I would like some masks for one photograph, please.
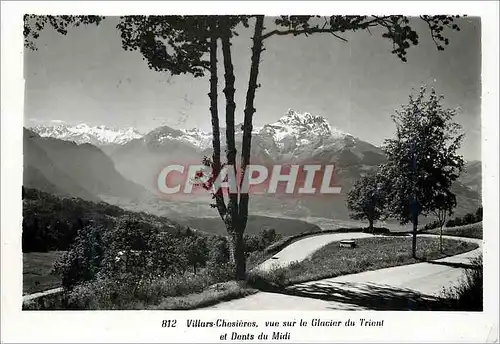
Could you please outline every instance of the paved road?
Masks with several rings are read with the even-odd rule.
[[[42,292],[35,293],[26,295],[23,295],[23,302],[38,298],[44,296],[55,294],[62,292],[62,287],[58,287],[60,288],[49,289],[51,290],[46,290]]]
[[[481,248],[459,255],[438,260],[432,263],[421,263],[366,272],[299,284],[288,288],[287,295],[283,294],[260,292],[242,299],[234,300],[216,305],[206,309],[257,310],[354,310],[358,309],[387,310],[402,310],[410,308],[426,307],[431,304],[444,288],[459,282],[463,272],[463,264],[468,264],[471,258],[481,253]],[[294,247],[289,246],[282,251],[287,250],[286,257],[287,261],[293,260],[293,251],[300,257],[305,257],[301,245],[302,240],[294,243]],[[343,240],[349,234],[352,238],[359,237],[352,235],[362,233],[328,234],[328,241]],[[460,238],[460,240],[478,243],[481,247],[482,240],[464,238]],[[306,241],[307,252],[312,253],[312,241]],[[442,236],[453,240],[458,238]],[[335,239],[334,235],[338,235],[340,239]],[[321,239],[323,235],[315,238]],[[282,255],[281,251],[278,256]]]
[[[268,270],[278,265],[281,266],[285,266],[293,262],[303,260],[322,247],[332,242],[348,239],[357,239],[371,237],[371,234],[363,233],[339,233],[337,234],[322,234],[305,238],[295,242],[286,247],[281,251],[273,256],[278,259],[268,259],[257,267],[257,269],[264,270]]]

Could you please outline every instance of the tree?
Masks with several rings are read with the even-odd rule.
[[[482,221],[483,219],[483,208],[482,206],[480,207],[476,210],[475,217],[475,221],[478,222]]]
[[[213,156],[204,160],[205,164],[212,167],[212,180],[207,183],[213,183],[222,167],[220,155],[220,133],[217,104],[217,42],[220,38],[222,44],[225,85],[224,90],[226,101],[226,162],[236,173],[236,155],[234,114],[236,110],[234,99],[234,84],[235,80],[231,56],[231,40],[236,34],[241,25],[248,28],[250,17],[255,19],[249,79],[244,110],[243,135],[239,188],[236,192],[229,191],[227,203],[220,188],[214,191],[215,207],[225,224],[229,238],[231,258],[235,266],[235,275],[237,279],[244,279],[246,272],[243,235],[247,224],[248,217],[249,193],[240,191],[245,178],[246,169],[250,162],[253,114],[257,111],[254,106],[255,93],[259,86],[258,81],[259,68],[265,40],[273,36],[308,36],[313,34],[326,33],[337,39],[348,41],[339,34],[349,31],[368,30],[373,27],[382,27],[387,31],[381,35],[393,43],[392,53],[397,55],[402,61],[406,61],[407,49],[412,45],[418,45],[418,34],[412,28],[408,17],[395,15],[385,16],[281,16],[274,20],[275,29],[265,31],[263,14],[253,16],[123,16],[118,27],[121,33],[124,50],[138,50],[147,62],[149,67],[157,71],[168,71],[174,75],[191,74],[196,78],[210,73],[210,106],[213,134]],[[427,23],[433,40],[440,51],[450,42],[441,34],[445,28],[459,30],[452,16],[420,16]],[[84,20],[65,17],[65,22],[76,23]],[[47,21],[57,29],[52,20]]]
[[[25,47],[32,50],[36,50],[35,40],[39,38],[40,32],[44,29],[47,24],[59,33],[63,35],[67,34],[67,30],[69,26],[77,27],[81,25],[85,25],[92,24],[99,25],[104,18],[103,16],[89,15],[81,15],[77,16],[71,15],[62,15],[58,16],[48,15],[35,15],[25,14],[24,17],[24,29],[23,27],[24,43]]]
[[[224,237],[218,236],[214,236],[210,241],[209,247],[210,247],[209,255],[209,259],[208,263],[212,269],[227,263],[229,262],[229,251],[228,247],[227,242]]]
[[[386,213],[387,189],[387,180],[383,174],[378,172],[364,176],[355,182],[353,188],[347,193],[347,206],[351,213],[350,215],[352,219],[359,220],[367,219],[369,223],[369,230],[373,233],[374,229],[373,225],[374,221],[384,218]]]
[[[411,28],[409,19],[404,16],[332,16],[328,17],[314,16],[281,16],[275,20],[276,29],[264,32],[264,16],[258,15],[255,20],[249,80],[244,111],[243,136],[241,160],[241,174],[239,194],[229,194],[228,208],[217,206],[220,214],[224,213],[226,226],[233,241],[233,249],[236,266],[236,279],[243,279],[245,275],[245,259],[243,237],[248,217],[249,194],[241,191],[241,186],[245,179],[246,168],[250,162],[253,113],[257,112],[254,106],[255,92],[259,86],[258,81],[259,66],[261,61],[261,54],[264,50],[264,40],[272,36],[301,35],[307,36],[322,33],[330,33],[333,37],[347,41],[338,34],[348,31],[368,30],[372,27],[380,26],[388,30],[382,36],[392,41],[393,45],[392,53],[397,55],[402,61],[406,61],[407,49],[412,45],[418,45],[418,34]],[[224,92],[226,96],[226,129],[228,165],[234,166],[234,158],[236,151],[234,144],[234,78],[232,65],[230,57],[230,36],[227,31],[222,37],[226,85]],[[453,16],[420,16],[427,23],[434,41],[439,50],[444,50],[443,44],[448,45],[450,41],[441,34],[446,27],[459,31],[459,27],[455,24]],[[245,17],[244,26],[248,25],[248,18]]]
[[[63,256],[54,263],[54,271],[61,275],[62,279],[62,284],[64,288],[70,289],[83,281],[88,281],[94,279],[101,269],[103,264],[104,254],[105,253],[102,235],[103,228],[95,225],[89,225],[77,231],[78,233],[69,251],[65,252]]]
[[[193,267],[193,271],[196,275],[197,267],[204,266],[209,258],[209,250],[207,244],[207,237],[195,236],[197,237],[186,237],[184,246],[188,264]]]
[[[448,190],[441,190],[439,194],[434,198],[434,204],[430,207],[432,211],[437,218],[437,223],[440,229],[440,251],[443,252],[443,228],[446,223],[447,217],[452,215],[453,211],[457,204],[456,200],[456,196]]]
[[[388,198],[391,214],[403,224],[413,221],[413,232],[412,253],[416,257],[416,238],[419,215],[426,215],[437,210],[450,213],[455,205],[455,195],[450,191],[452,183],[457,179],[464,166],[463,158],[457,152],[461,145],[464,135],[461,131],[461,126],[452,121],[456,113],[455,109],[446,108],[441,104],[443,97],[437,95],[433,88],[429,94],[425,86],[422,86],[416,95],[410,95],[409,103],[401,107],[393,117],[397,130],[395,138],[386,140],[384,146],[384,150],[387,155],[391,181],[391,191]]]

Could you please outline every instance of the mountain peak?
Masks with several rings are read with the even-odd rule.
[[[332,130],[331,126],[326,119],[320,116],[311,115],[309,112],[300,113],[290,108],[285,114],[285,115],[280,118],[277,123],[289,126],[302,127],[306,128],[309,130],[318,130],[322,134],[328,135]]]
[[[91,126],[85,123],[81,123],[76,125],[71,125],[61,122],[53,122],[53,125],[36,125],[31,127],[30,129],[38,134],[42,137],[51,137],[67,141],[72,141],[78,144],[90,143],[94,145],[123,144],[134,139],[142,137],[142,135],[133,127],[121,129],[111,128],[104,125],[95,126]]]

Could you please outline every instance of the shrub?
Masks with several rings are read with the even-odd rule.
[[[470,224],[476,222],[476,217],[473,213],[469,213],[465,215],[462,221],[462,224]]]
[[[230,280],[234,274],[233,269],[228,263],[215,270],[209,269],[202,269],[196,274],[190,272],[164,277],[144,277],[140,279],[128,273],[111,276],[100,275],[95,280],[86,282],[76,286],[68,292],[68,309],[142,309],[149,305],[158,304],[165,297],[176,297],[201,292],[212,285]]]
[[[75,241],[70,250],[63,255],[54,265],[54,272],[58,274],[62,277],[62,285],[68,289],[82,281],[89,281],[96,277],[101,268],[102,264],[104,247],[102,240],[102,228],[98,227],[88,226],[78,231]]]
[[[482,221],[483,219],[483,207],[479,207],[476,212],[476,214],[475,212],[476,222]]]
[[[194,234],[190,236],[177,236],[164,232],[134,216],[124,216],[114,228],[108,229],[97,226],[88,226],[80,230],[71,248],[56,264],[55,270],[62,275],[62,284],[66,289],[70,289],[79,283],[95,279],[98,273],[103,278],[113,278],[126,274],[137,281],[153,277],[164,277],[185,272],[189,266],[193,266],[195,273],[198,266],[205,266],[208,259],[208,249],[206,245],[206,238]]]
[[[465,270],[463,277],[458,285],[444,290],[443,295],[453,310],[466,311],[483,311],[483,267],[482,256],[478,256],[478,257],[471,259],[471,267]]]
[[[260,239],[258,235],[253,235],[249,234],[251,235],[244,235],[245,252],[247,255],[252,252],[261,251],[264,247],[263,248],[261,237]]]
[[[277,265],[268,270],[263,270],[257,269],[250,272],[247,277],[248,285],[257,289],[262,290],[266,290],[270,291],[275,290],[281,290],[290,283],[290,277],[294,270],[300,267],[300,262],[293,262],[285,266],[281,266]]]
[[[209,243],[208,264],[209,268],[215,268],[221,265],[228,263],[230,258],[229,246],[227,241],[225,237],[219,236],[215,236],[209,239]]]

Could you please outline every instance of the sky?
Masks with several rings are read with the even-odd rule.
[[[408,96],[423,84],[433,87],[442,95],[446,106],[460,109],[456,119],[464,128],[466,135],[461,152],[467,160],[480,160],[481,100],[481,27],[479,18],[467,17],[459,20],[460,32],[446,31],[450,43],[443,52],[437,50],[427,28],[427,24],[417,19],[412,22],[419,35],[419,44],[408,49],[408,62],[404,63],[391,53],[392,44],[382,37],[380,29],[343,35],[349,42],[344,42],[327,33],[304,37],[274,36],[266,40],[259,75],[260,88],[256,92],[254,126],[275,122],[289,109],[323,116],[335,127],[376,145],[393,136],[395,128],[390,116],[403,104],[408,103]],[[132,126],[144,133],[164,124],[176,128],[197,128],[210,131],[208,77],[194,78],[188,75],[172,76],[150,70],[139,52],[124,52],[116,25],[120,20],[115,17],[108,17],[98,26],[70,28],[64,37],[50,28],[45,29],[35,43],[38,51],[25,50],[25,123],[48,123],[55,120],[74,124],[105,125],[118,128]],[[237,122],[242,120],[250,66],[252,27],[239,29],[240,36],[233,38],[232,51],[236,83]],[[224,120],[224,97],[220,91],[219,100],[220,119]],[[223,87],[222,63],[219,63],[219,90]],[[272,18],[266,18],[267,27],[272,27]]]

